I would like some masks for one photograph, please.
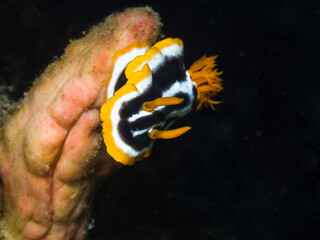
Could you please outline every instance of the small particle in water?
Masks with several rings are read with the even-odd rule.
[[[88,225],[88,230],[90,230],[94,228],[94,226],[95,220],[93,219],[91,219],[91,221]]]
[[[53,56],[52,59],[52,61],[56,61],[60,59],[59,58],[58,56]]]
[[[244,51],[239,51],[239,53],[238,53],[240,57],[242,57],[246,54],[245,53]]]
[[[257,137],[261,137],[262,135],[262,131],[260,130],[256,130],[256,135]]]

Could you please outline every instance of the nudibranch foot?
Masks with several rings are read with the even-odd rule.
[[[155,139],[169,139],[181,136],[191,128],[189,126],[168,130],[169,126],[176,120],[184,116],[193,109],[198,101],[198,109],[204,106],[214,108],[214,105],[221,102],[210,99],[222,90],[220,75],[223,73],[217,71],[215,61],[216,57],[203,57],[193,64],[189,70],[185,71],[183,60],[183,43],[180,39],[169,38],[161,41],[152,46],[146,42],[136,43],[116,53],[113,60],[113,69],[111,78],[107,80],[107,93],[106,100],[101,110],[101,116],[104,140],[109,154],[116,160],[126,165],[131,165],[135,162],[149,156]]]

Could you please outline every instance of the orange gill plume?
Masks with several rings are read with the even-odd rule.
[[[214,105],[221,103],[221,101],[217,101],[210,99],[219,93],[223,89],[222,84],[222,80],[220,76],[223,72],[219,72],[216,66],[215,60],[217,56],[206,57],[206,54],[204,56],[192,64],[188,72],[192,80],[192,81],[196,83],[196,87],[198,94],[197,99],[198,105],[196,111],[202,108],[202,106],[208,107],[210,106],[214,111],[215,109]]]

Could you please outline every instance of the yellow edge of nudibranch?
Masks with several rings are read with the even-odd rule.
[[[177,38],[168,38],[166,39],[165,39],[156,43],[153,47],[159,49],[161,51],[163,48],[176,44],[180,46],[183,46],[183,41],[181,39]]]
[[[149,49],[146,51],[144,55],[138,56],[127,65],[125,72],[127,79],[130,79],[131,77],[139,67],[145,63],[151,60],[154,56],[158,54],[162,54],[161,50],[165,48],[166,47],[176,44],[180,46],[183,46],[183,41],[177,38],[168,38],[158,42]]]
[[[100,117],[103,122],[102,124],[103,130],[102,129],[103,134],[103,138],[109,154],[111,156],[117,161],[122,163],[126,165],[130,165],[131,161],[132,161],[130,156],[123,152],[117,145],[114,140],[113,133],[114,126],[112,124],[111,118],[111,114],[114,104],[124,95],[137,90],[135,86],[131,84],[127,84],[129,85],[126,85],[115,93],[115,94],[112,98],[108,99],[106,103],[102,106],[101,110]]]
[[[111,116],[114,105],[121,97],[132,92],[138,92],[136,86],[132,83],[128,83],[125,85],[117,91],[116,91],[114,96],[108,99],[105,104],[101,107],[100,117],[103,122],[102,124],[103,130],[102,129],[103,134],[103,138],[106,146],[107,146],[107,152],[117,161],[125,165],[134,165],[135,161],[143,158],[149,156],[151,149],[146,152],[140,156],[136,157],[133,157],[124,152],[121,148],[118,147],[115,141],[112,133],[115,126],[112,125]],[[151,75],[151,71],[148,65],[146,63],[141,70],[136,72],[132,77],[132,81],[139,81]]]
[[[151,43],[146,40],[139,42],[135,42],[124,48],[120,50],[116,51],[112,58],[112,68],[110,73],[112,73],[108,77],[105,82],[106,86],[108,86],[111,78],[112,76],[113,68],[114,64],[117,60],[119,57],[136,48],[138,48],[151,47]]]
[[[125,74],[128,81],[132,82],[132,76],[136,73],[137,69],[146,63],[151,60],[151,58],[158,54],[160,54],[162,55],[160,51],[156,48],[152,47],[146,51],[144,55],[137,56],[137,57],[128,64],[125,70]],[[135,82],[136,85],[139,82]]]
[[[202,106],[211,107],[214,111],[215,109],[214,105],[222,102],[220,101],[215,101],[210,98],[215,96],[223,89],[222,84],[222,80],[219,76],[224,72],[219,72],[216,66],[218,65],[214,62],[217,56],[206,57],[204,54],[204,56],[192,64],[188,72],[193,82],[195,83],[197,91],[197,99],[198,105],[196,111],[202,108]]]

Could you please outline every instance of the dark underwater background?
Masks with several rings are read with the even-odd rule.
[[[185,63],[187,67],[204,54],[218,55],[218,68],[223,71],[224,89],[215,99],[224,101],[214,111],[207,109],[192,113],[177,123],[176,127],[190,125],[192,130],[178,139],[156,142],[150,158],[129,167],[124,167],[100,183],[96,191],[92,215],[94,228],[90,230],[89,239],[131,240],[140,239],[166,240],[193,239],[201,240],[212,239],[221,240],[320,239],[320,81],[319,75],[320,35],[320,2],[316,0],[298,1],[263,1],[253,0],[225,1],[219,0],[173,1],[83,1],[0,0],[0,86],[15,86],[9,89],[10,97],[15,100],[21,98],[32,82],[48,65],[62,54],[70,39],[81,37],[81,32],[87,30],[115,11],[135,6],[150,6],[159,13],[164,24],[163,31],[166,37],[180,37],[185,43]]]

